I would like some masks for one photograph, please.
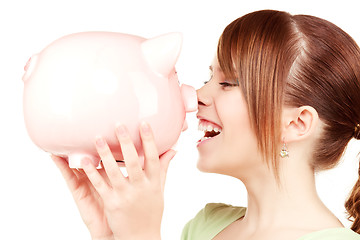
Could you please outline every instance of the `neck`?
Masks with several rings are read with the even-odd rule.
[[[314,171],[308,166],[303,166],[284,161],[281,165],[280,173],[280,181],[276,180],[272,171],[266,167],[260,172],[249,174],[248,177],[241,179],[244,183],[248,192],[248,207],[247,212],[242,222],[247,225],[247,228],[256,231],[261,231],[261,229],[278,228],[293,228],[291,227],[302,228],[313,227],[313,230],[330,227],[338,227],[342,225],[336,218],[326,207],[322,202],[319,197],[316,190]]]

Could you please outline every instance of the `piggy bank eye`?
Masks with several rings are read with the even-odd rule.
[[[179,85],[180,85],[180,83],[179,79],[177,75],[177,71],[174,71],[172,75],[170,76],[169,80],[171,80],[176,79]]]

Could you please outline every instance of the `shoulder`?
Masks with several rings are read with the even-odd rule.
[[[299,240],[360,240],[360,235],[353,231],[349,229],[345,228],[333,228],[331,229],[327,229],[311,233],[304,236],[298,239]]]
[[[244,216],[247,208],[241,207],[237,207],[221,203],[209,203],[191,220],[184,227],[181,239],[184,240],[189,240],[194,239],[198,240],[203,239],[210,239],[214,237],[218,233],[227,226],[236,220]]]
[[[234,206],[222,203],[208,203],[202,211],[201,211],[204,216],[207,220],[218,219],[226,219],[234,217],[239,217],[239,215],[241,215],[240,217],[244,216],[246,209],[247,208],[243,207]]]

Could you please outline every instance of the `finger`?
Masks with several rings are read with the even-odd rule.
[[[172,149],[169,150],[160,156],[160,174],[161,186],[164,188],[165,183],[168,169],[170,161],[171,161],[176,154],[176,151]]]
[[[138,155],[135,147],[129,135],[128,131],[124,125],[118,125],[116,128],[116,134],[120,144],[128,176],[130,182],[137,182],[142,180],[144,176],[143,171],[140,164]]]
[[[85,173],[82,169],[72,169],[73,173],[76,175],[79,180],[85,177],[87,178],[87,177]]]
[[[154,177],[159,176],[160,167],[159,156],[157,148],[154,139],[153,133],[151,128],[149,124],[145,122],[141,123],[140,131],[144,152],[145,157],[144,162],[144,169],[149,179],[153,179]]]
[[[102,163],[105,170],[110,183],[113,187],[118,188],[122,186],[124,182],[125,178],[119,168],[115,159],[114,158],[112,153],[108,145],[105,140],[105,139],[99,137],[99,138],[96,139],[95,145],[99,155],[102,160]]]
[[[98,171],[97,171],[96,167],[92,164],[90,159],[88,159],[86,158],[82,160],[81,165],[91,183],[98,193],[103,197],[105,197],[107,194],[111,189],[111,188],[102,177]]]
[[[51,155],[51,157],[56,165],[60,171],[67,185],[71,192],[72,192],[77,189],[77,188],[79,185],[78,178],[77,176],[69,166],[67,161],[66,160],[66,159],[53,155]]]
[[[113,186],[112,185],[106,172],[105,168],[101,168],[99,169],[98,170],[99,174],[100,174],[109,186]]]

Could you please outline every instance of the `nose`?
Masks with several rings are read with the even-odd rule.
[[[199,107],[202,106],[207,106],[211,105],[211,97],[207,93],[206,89],[206,85],[204,85],[204,86],[197,90],[198,105]]]

